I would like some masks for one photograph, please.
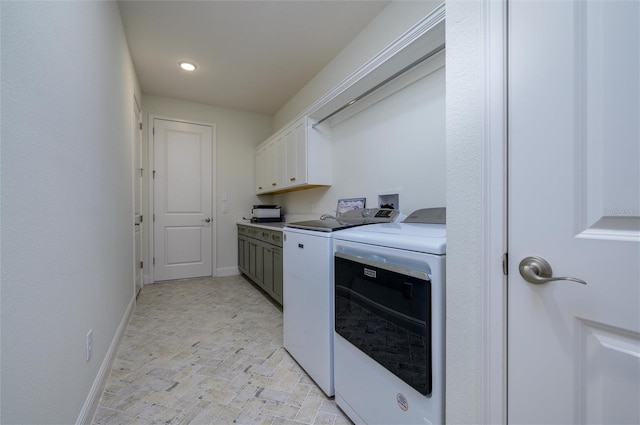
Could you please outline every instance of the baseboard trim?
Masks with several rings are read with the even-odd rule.
[[[132,312],[135,305],[135,297],[132,297],[118,328],[115,334],[90,391],[76,422],[76,425],[90,425],[97,409],[100,398],[105,387],[114,361],[116,356],[119,345]]]
[[[221,277],[238,275],[241,273],[240,272],[237,266],[235,267],[216,268],[216,275],[217,277]]]

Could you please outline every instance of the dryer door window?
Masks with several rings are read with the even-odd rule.
[[[431,282],[425,273],[383,262],[378,263],[344,253],[337,252],[335,256],[335,331],[357,348],[424,395],[430,395],[432,388],[431,357]]]

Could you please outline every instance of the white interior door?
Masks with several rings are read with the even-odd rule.
[[[143,179],[142,156],[142,115],[137,102],[134,101],[134,121],[135,125],[134,130],[134,156],[133,172],[134,196],[134,289],[136,296],[142,288],[143,280],[143,257],[142,253],[143,239],[143,234],[142,223],[143,219],[142,210],[142,191]]]
[[[640,1],[518,1],[509,3],[509,86],[509,192],[508,377],[508,423],[565,424],[640,424],[640,39]],[[553,277],[575,277],[587,283],[564,280],[535,284],[526,281],[519,271],[520,262],[528,256],[542,257],[551,265]],[[537,272],[535,266],[524,268],[524,274]]]
[[[156,281],[212,275],[212,245],[214,224],[212,215],[213,131],[211,126],[202,125],[158,119],[154,119],[154,238],[154,277]]]

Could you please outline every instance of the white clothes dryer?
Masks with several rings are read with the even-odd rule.
[[[418,210],[401,223],[378,224],[344,230],[334,235],[334,372],[335,398],[338,405],[356,424],[444,424],[445,264],[446,242],[445,208]]]

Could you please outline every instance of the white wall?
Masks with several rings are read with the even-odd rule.
[[[216,236],[217,242],[216,255],[217,275],[237,273],[237,247],[236,218],[250,213],[252,205],[266,202],[255,196],[254,181],[254,157],[255,147],[273,133],[271,117],[263,115],[157,96],[143,95],[144,122],[143,145],[145,168],[150,169],[148,165],[148,139],[149,114],[159,116],[195,122],[216,124],[217,160],[215,165],[216,179]],[[227,193],[229,211],[227,215],[222,213],[222,194]],[[147,210],[148,197],[142,210]],[[150,234],[145,227],[145,235]],[[151,260],[144,263],[151,264]]]
[[[376,206],[380,192],[400,191],[400,210],[407,214],[418,208],[444,205],[444,79],[442,70],[436,75],[432,75],[336,126],[332,130],[332,161],[334,186],[274,196],[273,201],[283,206],[288,214],[320,214],[333,212],[338,198],[367,196],[367,206]],[[274,117],[274,127],[278,128],[285,124],[395,41],[439,5],[440,1],[392,1],[355,39],[283,107]],[[424,91],[436,103],[423,102],[419,97],[411,98],[411,93],[420,93],[416,88]],[[424,157],[438,158],[433,169],[424,168]]]
[[[117,4],[113,2],[1,2],[2,123],[1,194],[2,238],[1,243],[1,401],[0,422],[4,424],[73,423],[78,419],[120,324],[133,302],[132,175],[133,95],[139,91],[124,35]],[[93,357],[88,363],[85,359],[85,341],[88,330],[93,328]]]
[[[363,65],[370,59],[383,50],[443,2],[439,0],[394,0],[377,15],[334,59],[285,104],[274,116],[274,129],[276,130],[282,127],[322,96],[341,82]]]
[[[311,214],[334,213],[338,198],[366,197],[368,207],[376,207],[379,194],[398,193],[400,212],[408,214],[419,208],[445,206],[445,74],[443,57],[437,70],[379,102],[339,123],[331,128],[333,184],[330,188],[320,188],[274,196],[274,201],[283,206],[288,214]]]
[[[483,12],[487,2],[473,1],[447,1],[447,24],[446,31],[447,53],[447,101],[446,150],[447,172],[447,267],[446,408],[447,422],[457,424],[481,424],[481,353],[483,313],[481,307],[481,261],[482,175],[481,171],[483,122],[482,63],[482,46],[483,36],[481,28],[484,17]]]

